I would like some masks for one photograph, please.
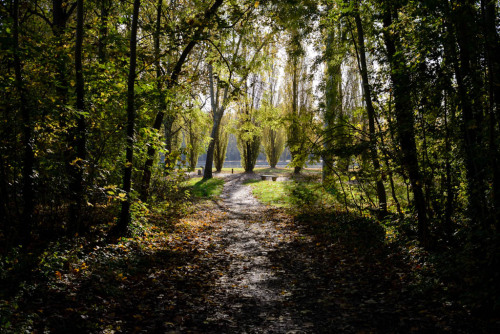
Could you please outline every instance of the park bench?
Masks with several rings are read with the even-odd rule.
[[[271,175],[261,175],[261,180],[267,180],[265,179],[270,178],[274,181],[278,180],[277,179],[277,176]]]

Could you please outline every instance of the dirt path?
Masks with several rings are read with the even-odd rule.
[[[208,296],[207,300],[213,300],[212,307],[205,313],[203,323],[194,326],[203,333],[387,333],[467,332],[471,330],[455,325],[456,319],[450,319],[441,305],[418,299],[405,285],[405,274],[395,258],[381,256],[382,260],[369,254],[360,254],[339,243],[323,244],[293,222],[290,216],[261,204],[251,195],[251,187],[242,182],[257,175],[226,175],[226,184],[219,204],[221,210],[227,214],[216,236],[223,250],[217,256],[226,258],[227,265]]]
[[[220,232],[220,238],[224,244],[229,260],[228,270],[220,278],[216,284],[220,290],[218,297],[220,307],[209,320],[217,324],[229,332],[294,333],[313,325],[303,322],[300,316],[287,306],[286,299],[292,283],[277,276],[278,269],[269,256],[291,240],[288,235],[283,235],[278,222],[274,221],[271,216],[265,214],[267,209],[252,196],[250,186],[242,184],[244,180],[249,179],[256,176],[238,174],[240,175],[227,177],[225,186],[222,196],[222,209],[228,213],[227,217]]]

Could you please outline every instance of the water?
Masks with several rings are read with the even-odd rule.
[[[225,161],[223,167],[226,168],[241,168],[241,162],[242,161],[239,160],[235,161]],[[255,167],[258,168],[268,168],[269,166],[268,162],[264,160],[265,161],[257,161]],[[286,168],[290,162],[291,161],[281,161],[277,163],[277,168]],[[321,163],[308,164],[305,168],[321,168],[323,163],[319,162]],[[199,161],[198,164],[199,167],[204,167],[205,165],[205,161]]]

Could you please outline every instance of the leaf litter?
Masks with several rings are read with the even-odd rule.
[[[2,322],[7,318],[9,323],[2,328],[6,333],[19,331],[65,333],[299,333],[455,333],[488,332],[489,328],[478,324],[467,310],[428,292],[424,293],[412,287],[413,267],[396,249],[374,249],[364,252],[351,244],[328,238],[311,230],[311,221],[296,219],[285,210],[259,204],[243,181],[256,175],[241,174],[225,176],[226,182],[221,198],[210,205],[200,203],[189,215],[178,220],[170,231],[154,225],[145,228],[141,235],[131,238],[124,238],[118,243],[95,247],[65,268],[54,272],[47,280],[35,280],[32,288],[23,290],[14,307],[12,301],[1,301]]]

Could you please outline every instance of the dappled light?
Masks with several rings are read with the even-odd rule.
[[[498,1],[448,0],[237,0],[53,0],[1,0],[0,6],[0,333],[15,333],[500,333],[500,115],[500,22]]]

